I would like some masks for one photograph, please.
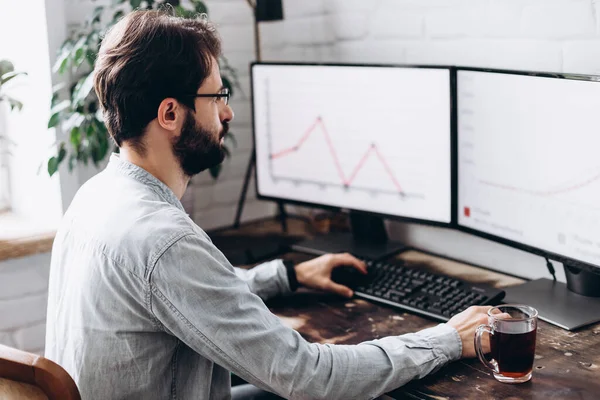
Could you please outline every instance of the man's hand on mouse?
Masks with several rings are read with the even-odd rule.
[[[362,273],[367,274],[367,267],[364,263],[348,253],[342,253],[338,254],[327,254],[302,263],[297,264],[294,268],[296,272],[298,283],[304,287],[331,292],[347,298],[353,297],[353,291],[346,286],[336,283],[331,280],[331,273],[334,268],[344,266],[352,266]]]

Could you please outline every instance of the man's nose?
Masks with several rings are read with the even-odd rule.
[[[220,120],[230,122],[234,119],[234,114],[233,110],[230,105],[226,105]]]

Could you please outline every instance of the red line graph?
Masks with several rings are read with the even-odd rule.
[[[554,189],[546,190],[534,190],[512,186],[508,185],[500,184],[488,181],[480,181],[481,183],[486,185],[508,190],[518,192],[541,196],[551,196],[565,193],[577,190],[589,185],[594,182],[600,180],[600,173],[597,174],[582,182],[568,186]]]
[[[317,129],[317,127],[320,127],[326,141],[330,154],[335,166],[342,184],[346,186],[350,186],[371,155],[374,154],[386,170],[386,172],[399,193],[403,193],[402,188],[389,165],[379,150],[375,143],[371,144],[354,168],[349,176],[346,176],[342,168],[335,148],[325,125],[320,115],[304,133],[296,145],[283,149],[270,155],[272,160],[287,156],[300,150],[301,147]]]

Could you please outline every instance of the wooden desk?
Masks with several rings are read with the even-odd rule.
[[[536,354],[532,381],[523,384],[511,385],[497,382],[489,371],[476,359],[462,360],[444,367],[435,374],[409,384],[389,394],[392,398],[425,399],[433,400],[448,399],[600,399],[600,323],[572,333],[544,322],[539,320]],[[309,341],[322,343],[355,344],[376,338],[413,332],[436,325],[437,322],[391,308],[358,299],[348,300],[332,295],[300,290],[290,297],[275,299],[267,303],[270,309],[288,325],[296,330]],[[398,256],[410,263],[418,263],[430,271],[441,272],[475,282],[484,282],[501,288],[523,282],[518,279],[479,268],[410,250]],[[291,252],[283,256],[298,261],[307,260],[310,256]],[[256,232],[270,231],[268,227],[261,225],[254,228]]]

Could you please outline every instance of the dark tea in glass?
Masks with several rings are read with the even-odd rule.
[[[491,308],[488,314],[488,325],[481,325],[477,330],[475,338],[475,345],[477,353],[482,363],[492,370],[497,380],[508,383],[519,383],[531,380],[535,351],[537,324],[537,311],[531,307],[523,305],[503,305]],[[489,333],[491,351],[489,360],[483,353],[480,339],[484,332]]]

